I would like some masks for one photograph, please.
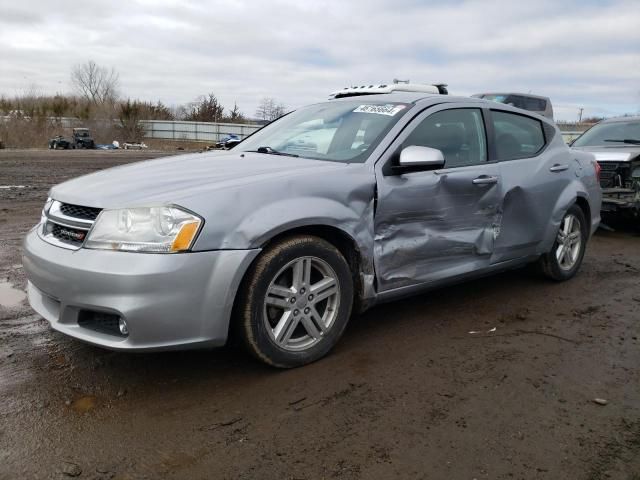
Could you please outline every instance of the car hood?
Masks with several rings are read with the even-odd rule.
[[[255,153],[210,152],[168,157],[120,166],[104,170],[67,181],[52,188],[50,194],[52,198],[67,203],[100,208],[116,208],[165,204],[181,204],[188,205],[190,198],[201,196],[210,192],[245,186],[256,183],[301,175],[317,175],[345,168],[344,164],[333,162]]]
[[[620,146],[622,145],[616,145],[614,146],[597,146],[573,147],[572,149],[593,153],[597,161],[608,161],[623,162],[630,161],[639,156],[640,156],[640,146],[628,145]]]

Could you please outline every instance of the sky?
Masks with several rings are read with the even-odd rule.
[[[261,98],[272,97],[291,109],[326,99],[331,92],[350,85],[389,83],[395,78],[421,83],[448,83],[450,94],[461,95],[492,91],[528,92],[551,97],[557,120],[576,120],[581,106],[585,116],[612,116],[640,111],[640,0],[537,0],[533,1],[495,0],[390,0],[245,0],[191,1],[183,0],[99,0],[86,1],[30,0],[0,0],[0,94],[11,97],[34,89],[44,94],[73,93],[70,75],[73,66],[91,60],[104,67],[113,67],[120,73],[120,91],[123,96],[174,105],[193,101],[198,96],[212,92],[230,109],[235,101],[245,114],[252,117]]]

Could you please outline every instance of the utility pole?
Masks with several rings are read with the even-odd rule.
[[[582,121],[582,117],[584,108],[580,106],[579,111],[578,123],[581,123]]]

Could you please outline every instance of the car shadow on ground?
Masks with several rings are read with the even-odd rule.
[[[535,304],[537,299],[562,293],[583,275],[589,275],[593,267],[589,265],[587,252],[587,262],[577,279],[560,288],[540,275],[534,267],[525,267],[447,287],[431,290],[419,295],[376,306],[360,315],[353,315],[344,335],[330,356],[305,369],[338,368],[342,362],[349,362],[352,356],[368,352],[378,353],[382,343],[392,349],[394,341],[400,344],[418,332],[422,335],[432,335],[443,342],[450,341],[452,336],[466,335],[470,331],[487,331],[495,327],[504,328],[515,318],[526,317],[529,305]],[[215,349],[145,353],[114,352],[91,346],[53,331],[50,343],[57,354],[65,357],[64,365],[72,368],[77,386],[84,390],[91,390],[98,382],[119,389],[133,389],[141,385],[168,384],[179,380],[180,388],[207,384],[212,382],[222,388],[290,373],[267,366],[249,356],[237,339],[233,338],[230,345]],[[609,238],[638,236],[637,231],[600,231],[595,235]]]
[[[321,363],[335,364],[334,356],[348,357],[350,350],[365,350],[379,347],[373,344],[372,339],[388,337],[392,333],[401,339],[403,335],[411,336],[416,329],[447,328],[447,324],[456,319],[458,329],[485,328],[484,324],[478,325],[479,319],[489,312],[494,312],[496,320],[501,315],[500,310],[505,304],[493,305],[495,298],[501,295],[513,299],[519,297],[519,292],[549,283],[528,268],[524,268],[427,292],[423,294],[379,305],[360,315],[353,315],[346,331],[335,350],[337,353],[317,362],[318,367]],[[68,356],[69,361],[76,369],[88,368],[99,372],[103,375],[131,385],[180,377],[182,383],[205,381],[209,379],[242,381],[252,377],[282,375],[285,371],[266,366],[253,358],[244,350],[239,340],[233,338],[230,345],[215,349],[145,353],[114,352],[82,343],[55,332],[55,339],[61,346],[60,351]]]

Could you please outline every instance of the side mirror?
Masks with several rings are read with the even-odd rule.
[[[408,146],[401,151],[399,159],[399,164],[398,168],[402,171],[412,171],[433,169],[443,167],[445,163],[444,155],[440,150],[428,147],[420,146]]]

